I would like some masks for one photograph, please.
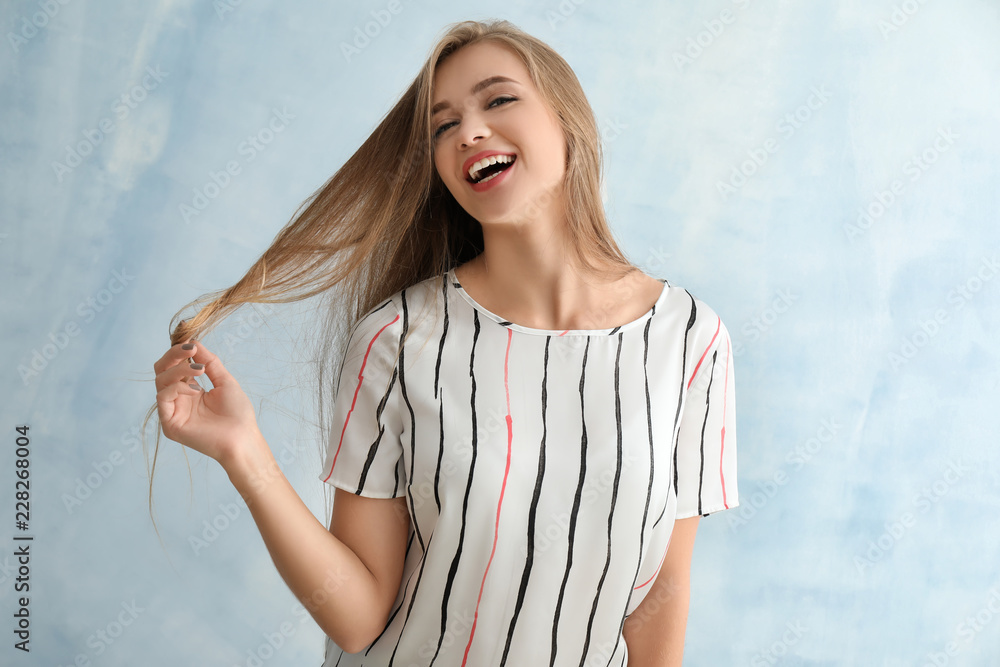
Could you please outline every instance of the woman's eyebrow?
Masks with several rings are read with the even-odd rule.
[[[508,82],[518,84],[516,80],[500,75],[494,75],[483,80],[473,86],[471,90],[471,94],[475,94],[491,86],[499,83]],[[443,101],[436,104],[432,107],[431,114],[433,116],[441,111],[450,107],[450,102]]]

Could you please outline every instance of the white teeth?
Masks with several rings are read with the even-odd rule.
[[[483,183],[488,181],[499,175],[499,174],[503,172],[496,172],[479,181],[476,183]]]
[[[471,179],[476,180],[477,173],[484,168],[495,163],[512,163],[515,157],[511,155],[493,155],[476,162],[470,168],[468,172]]]

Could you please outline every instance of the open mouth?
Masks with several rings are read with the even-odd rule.
[[[471,166],[466,177],[467,181],[474,184],[486,182],[494,178],[501,173],[512,166],[516,159],[516,155],[494,155],[482,159]]]

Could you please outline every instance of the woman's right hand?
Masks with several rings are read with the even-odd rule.
[[[260,436],[252,404],[235,379],[225,368],[217,356],[209,351],[199,340],[173,345],[154,365],[157,407],[162,431],[168,438],[193,449],[222,463],[227,460],[242,446]],[[214,385],[208,392],[201,389],[194,378],[205,373]],[[193,368],[188,357],[192,357],[196,366],[200,364],[202,368]],[[185,344],[193,345],[193,349],[184,349]]]

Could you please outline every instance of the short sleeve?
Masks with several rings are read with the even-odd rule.
[[[676,519],[705,515],[738,506],[734,379],[732,345],[728,331],[718,315],[696,299],[697,316],[690,332],[684,380],[686,393],[681,414],[675,456],[675,479],[677,499]]]
[[[405,496],[405,470],[401,440],[402,424],[398,409],[396,355],[402,329],[400,314],[391,298],[362,317],[352,330],[342,363],[332,414],[324,467],[319,477],[323,482],[358,495],[374,498],[391,498]]]

